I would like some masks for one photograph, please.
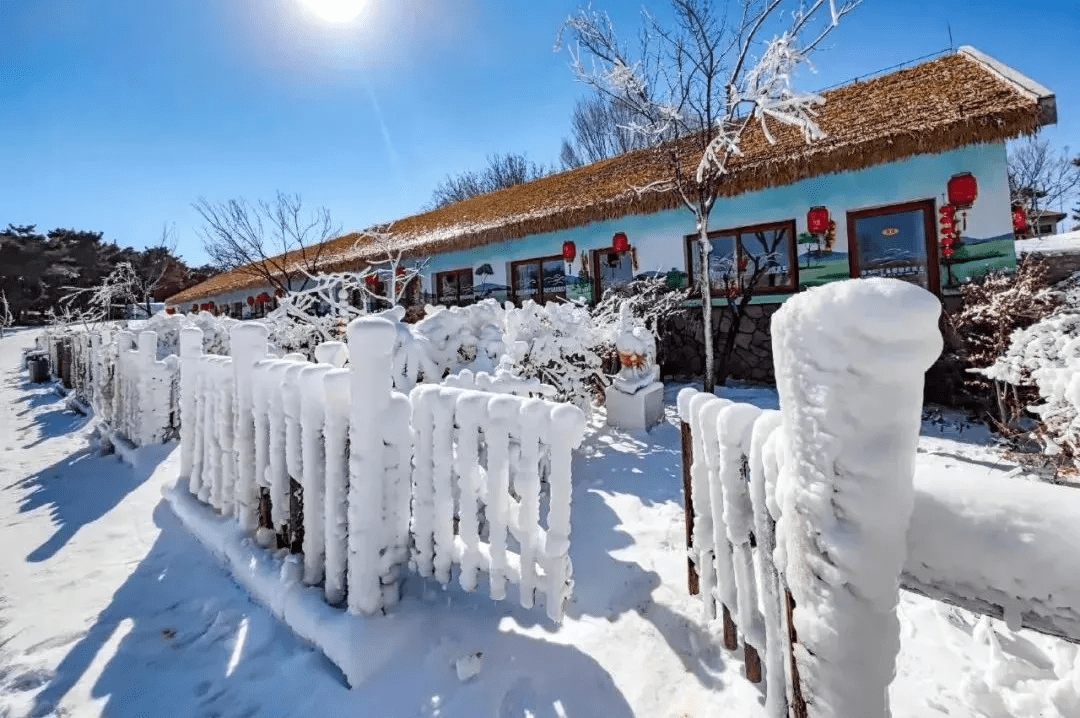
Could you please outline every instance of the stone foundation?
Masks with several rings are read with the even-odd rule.
[[[676,379],[700,378],[704,370],[704,341],[700,307],[690,307],[666,318],[659,327],[658,356],[662,377]],[[760,383],[775,383],[771,338],[771,316],[779,309],[780,304],[762,304],[749,306],[736,336],[735,348],[730,360],[729,374],[731,378]],[[729,310],[715,306],[712,315],[714,349],[718,361],[731,319]]]

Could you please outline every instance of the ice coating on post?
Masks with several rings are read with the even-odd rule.
[[[255,481],[255,426],[253,414],[253,373],[256,363],[265,358],[268,332],[265,326],[259,323],[243,322],[235,324],[230,333],[230,349],[233,360],[232,365],[236,399],[235,407],[234,442],[237,468],[234,498],[235,514],[244,531],[253,531],[257,526],[258,496]]]
[[[286,463],[287,443],[287,431],[283,385],[286,379],[286,372],[296,364],[292,360],[272,360],[264,377],[265,383],[262,389],[269,394],[267,405],[269,436],[267,469],[271,506],[271,518],[274,531],[279,531],[289,522],[289,488],[288,471]]]
[[[547,578],[550,583],[546,592],[547,615],[554,621],[561,620],[566,602],[569,600],[573,585],[571,578],[572,570],[569,554],[570,517],[572,484],[571,475],[571,451],[579,446],[584,436],[586,421],[584,413],[574,406],[567,404],[558,404],[550,413],[550,428],[552,443],[566,448],[566,451],[552,451],[549,478],[549,503],[548,526],[545,549]]]
[[[940,353],[942,342],[938,328],[939,300],[927,291],[899,280],[874,278],[832,283],[791,297],[772,318],[772,329],[776,374],[790,463],[784,467],[777,488],[781,512],[776,535],[786,554],[785,578],[795,601],[796,660],[810,716],[820,718],[876,717],[889,715],[888,693],[900,640],[897,614],[898,579],[905,560],[907,531],[913,506],[913,474],[920,423],[924,373]]]
[[[697,518],[707,510],[711,513],[711,530],[707,545],[712,549],[711,593],[706,592],[703,585],[703,593],[722,603],[733,615],[737,609],[737,598],[731,548],[724,517],[724,497],[719,477],[721,462],[719,437],[715,428],[720,411],[731,405],[731,401],[705,394],[706,400],[691,401],[692,407],[697,408],[697,425],[703,429],[694,433],[701,435],[701,446],[706,468],[705,479],[706,483],[699,496],[704,500],[699,502],[698,486],[694,484],[695,526],[695,546],[697,541]]]
[[[766,701],[765,706],[767,718],[785,718],[788,714],[786,696],[785,668],[788,664],[788,639],[784,627],[785,613],[781,603],[782,597],[779,576],[774,559],[776,542],[775,535],[775,522],[768,509],[767,494],[775,484],[776,462],[765,456],[765,446],[774,436],[782,421],[780,411],[767,410],[761,413],[753,424],[749,454],[749,492],[752,505],[755,537],[759,559],[756,564],[758,588],[763,612],[764,636],[766,650],[762,651],[766,668]],[[774,475],[771,482],[765,475],[770,472]]]
[[[413,545],[412,559],[417,572],[422,576],[427,577],[433,574],[435,546],[434,541],[435,502],[433,486],[433,476],[435,460],[433,448],[434,436],[433,404],[437,399],[438,385],[417,386],[410,394],[412,408],[411,421],[416,434],[416,446],[412,484],[413,488],[412,507],[413,514],[412,523]]]
[[[380,554],[387,545],[386,524],[384,517],[384,450],[381,419],[387,412],[391,398],[393,349],[397,331],[393,323],[385,319],[374,317],[361,317],[350,322],[348,329],[351,387],[350,444],[348,512],[348,608],[350,612],[370,615],[382,610],[383,604],[380,576]]]
[[[479,392],[469,392],[460,399],[457,412],[459,429],[456,468],[460,484],[460,535],[464,545],[462,553],[459,580],[463,589],[470,592],[476,589],[482,564],[482,555],[480,549],[479,509],[483,501],[480,471],[479,444],[489,396]]]
[[[495,600],[504,600],[506,593],[508,564],[507,551],[507,530],[509,521],[510,479],[509,427],[517,418],[518,402],[508,395],[496,395],[489,400],[489,424],[485,434],[488,452],[488,478],[487,515],[489,525],[489,541],[491,560],[489,572],[490,596]]]
[[[752,429],[762,410],[747,404],[731,404],[718,411],[716,426],[720,447],[719,486],[723,493],[724,521],[727,537],[732,547],[732,569],[735,580],[738,614],[737,622],[749,644],[761,652],[765,651],[764,630],[758,608],[757,586],[751,542],[753,527],[753,510],[747,478],[748,468],[744,458],[749,454]]]
[[[180,390],[180,411],[181,417],[180,428],[181,456],[180,477],[191,479],[194,453],[195,422],[191,420],[195,412],[196,392],[196,379],[195,375],[198,358],[202,355],[203,332],[195,327],[186,327],[180,330],[180,351],[181,367]]]
[[[454,554],[454,494],[453,449],[454,403],[452,395],[440,390],[429,395],[433,401],[432,412],[434,434],[432,446],[433,456],[432,487],[434,534],[434,576],[444,587],[449,584]]]
[[[348,542],[348,441],[350,397],[350,371],[343,369],[334,369],[327,372],[323,380],[326,400],[325,445],[326,464],[325,483],[325,573],[324,590],[327,602],[332,605],[340,604],[345,598]]]
[[[540,449],[540,439],[547,434],[549,418],[548,405],[539,399],[529,399],[522,405],[520,426],[521,470],[515,477],[514,487],[520,498],[517,525],[521,532],[518,536],[521,559],[521,573],[519,591],[520,605],[530,609],[534,604],[534,597],[537,586],[536,563],[538,538],[534,527],[539,526],[540,514],[540,476],[539,471]]]
[[[689,397],[687,404],[691,425],[696,428],[692,432],[693,443],[691,472],[692,496],[695,505],[692,556],[701,581],[701,593],[705,607],[706,619],[711,620],[717,617],[714,593],[716,583],[714,555],[713,522],[710,506],[710,471],[704,447],[706,432],[700,430],[700,413],[703,407],[716,401],[716,397],[706,393],[696,393]]]
[[[348,349],[346,343],[335,341],[327,341],[315,347],[314,354],[316,362],[325,364],[329,364],[336,368],[340,368],[344,366],[348,356]]]
[[[303,582],[314,586],[323,580],[324,567],[326,522],[324,517],[325,501],[326,460],[324,431],[326,423],[325,376],[333,368],[330,364],[306,365],[301,372],[299,382],[301,410],[302,474],[301,479],[304,501],[304,536],[303,540],[304,572]]]

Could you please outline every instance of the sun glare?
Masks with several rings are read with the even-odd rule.
[[[303,4],[322,19],[329,22],[343,23],[351,21],[359,15],[367,0],[302,0]]]

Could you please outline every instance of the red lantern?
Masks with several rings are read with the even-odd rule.
[[[944,247],[951,247],[954,245],[955,241],[954,237],[950,235],[945,235],[941,240],[941,245]]]
[[[1026,214],[1026,213],[1022,207],[1017,207],[1012,210],[1012,217],[1014,230],[1018,232],[1026,232],[1029,228],[1028,220]]]
[[[211,305],[208,303],[203,303],[200,308],[203,311],[207,311],[209,310]]]
[[[267,293],[263,292],[258,295],[255,301],[259,304],[263,304],[269,301],[271,299]]]
[[[950,246],[945,246],[942,251],[943,258],[947,260],[951,259],[954,255],[954,249]]]
[[[254,305],[255,303],[255,298],[251,296],[247,296],[246,302],[249,307]]]
[[[400,266],[396,268],[396,273],[398,277],[404,276],[405,272],[405,268]]]
[[[365,278],[365,283],[369,289],[378,286],[379,280],[376,274],[372,273],[373,274],[368,274]]]
[[[176,311],[175,308],[170,307],[166,309],[166,313],[169,315],[174,315]]]
[[[949,204],[953,205],[958,208],[967,208],[975,203],[978,193],[978,187],[976,178],[970,173],[960,173],[951,177],[948,182],[947,189]]]
[[[826,233],[829,229],[830,217],[827,208],[823,206],[812,207],[808,212],[807,221],[808,231],[813,234],[821,234]]]
[[[623,232],[616,232],[613,237],[613,250],[617,253],[624,253],[630,250],[630,246],[627,235]]]
[[[939,209],[939,213],[945,217],[951,218],[955,216],[955,207],[949,204],[944,204]]]
[[[191,313],[196,313],[199,309],[198,305],[196,304],[192,304],[191,309]]]
[[[575,260],[577,251],[575,243],[572,241],[565,241],[562,246],[562,254],[563,258],[566,262],[571,263]]]

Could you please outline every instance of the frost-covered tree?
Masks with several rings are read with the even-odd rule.
[[[62,326],[81,324],[88,328],[100,323],[114,318],[136,295],[139,289],[140,277],[130,262],[120,262],[100,283],[92,287],[64,287],[67,293],[59,299],[55,307],[50,308],[46,313],[51,324]]]
[[[295,350],[308,350],[322,342],[341,338],[349,321],[368,312],[369,305],[374,309],[392,308],[407,302],[410,292],[415,292],[428,260],[405,259],[403,250],[395,247],[388,226],[365,230],[354,244],[353,250],[374,258],[366,260],[367,264],[361,271],[308,274],[305,283],[298,289],[286,292],[276,309],[266,317],[273,340],[280,346]]]
[[[711,211],[727,180],[732,159],[741,155],[740,144],[754,123],[760,124],[766,140],[773,141],[770,125],[797,126],[808,142],[824,136],[814,119],[813,108],[824,101],[820,96],[795,90],[793,76],[800,67],[809,67],[809,58],[838,23],[859,4],[859,0],[750,0],[717,6],[706,0],[672,0],[673,22],[669,27],[647,14],[639,48],[632,52],[619,38],[608,15],[584,7],[566,21],[556,44],[557,50],[568,36],[572,67],[576,77],[602,95],[618,102],[634,118],[629,127],[655,149],[667,167],[666,179],[635,190],[641,193],[652,191],[674,192],[694,217],[700,255],[696,280],[701,293],[704,328],[712,326],[709,224]],[[705,390],[711,390],[717,378],[712,332],[705,330]]]
[[[14,325],[14,316],[12,312],[4,290],[0,289],[0,338],[2,338],[4,333],[4,329]]]
[[[1069,148],[1065,147],[1059,152],[1052,151],[1049,141],[1036,135],[1018,141],[1008,152],[1008,178],[1012,204],[1022,206],[1031,217],[1040,210],[1048,210],[1073,198],[1080,185],[1080,156],[1070,157]],[[1037,236],[1040,230],[1040,222],[1032,222],[1032,231]]]
[[[278,192],[273,202],[261,200],[253,205],[243,198],[213,203],[201,197],[193,206],[204,222],[199,232],[205,249],[215,267],[222,271],[235,271],[255,277],[277,290],[287,292],[302,289],[320,268],[327,242],[341,232],[333,223],[328,210],[322,206],[307,213],[300,195]]]

